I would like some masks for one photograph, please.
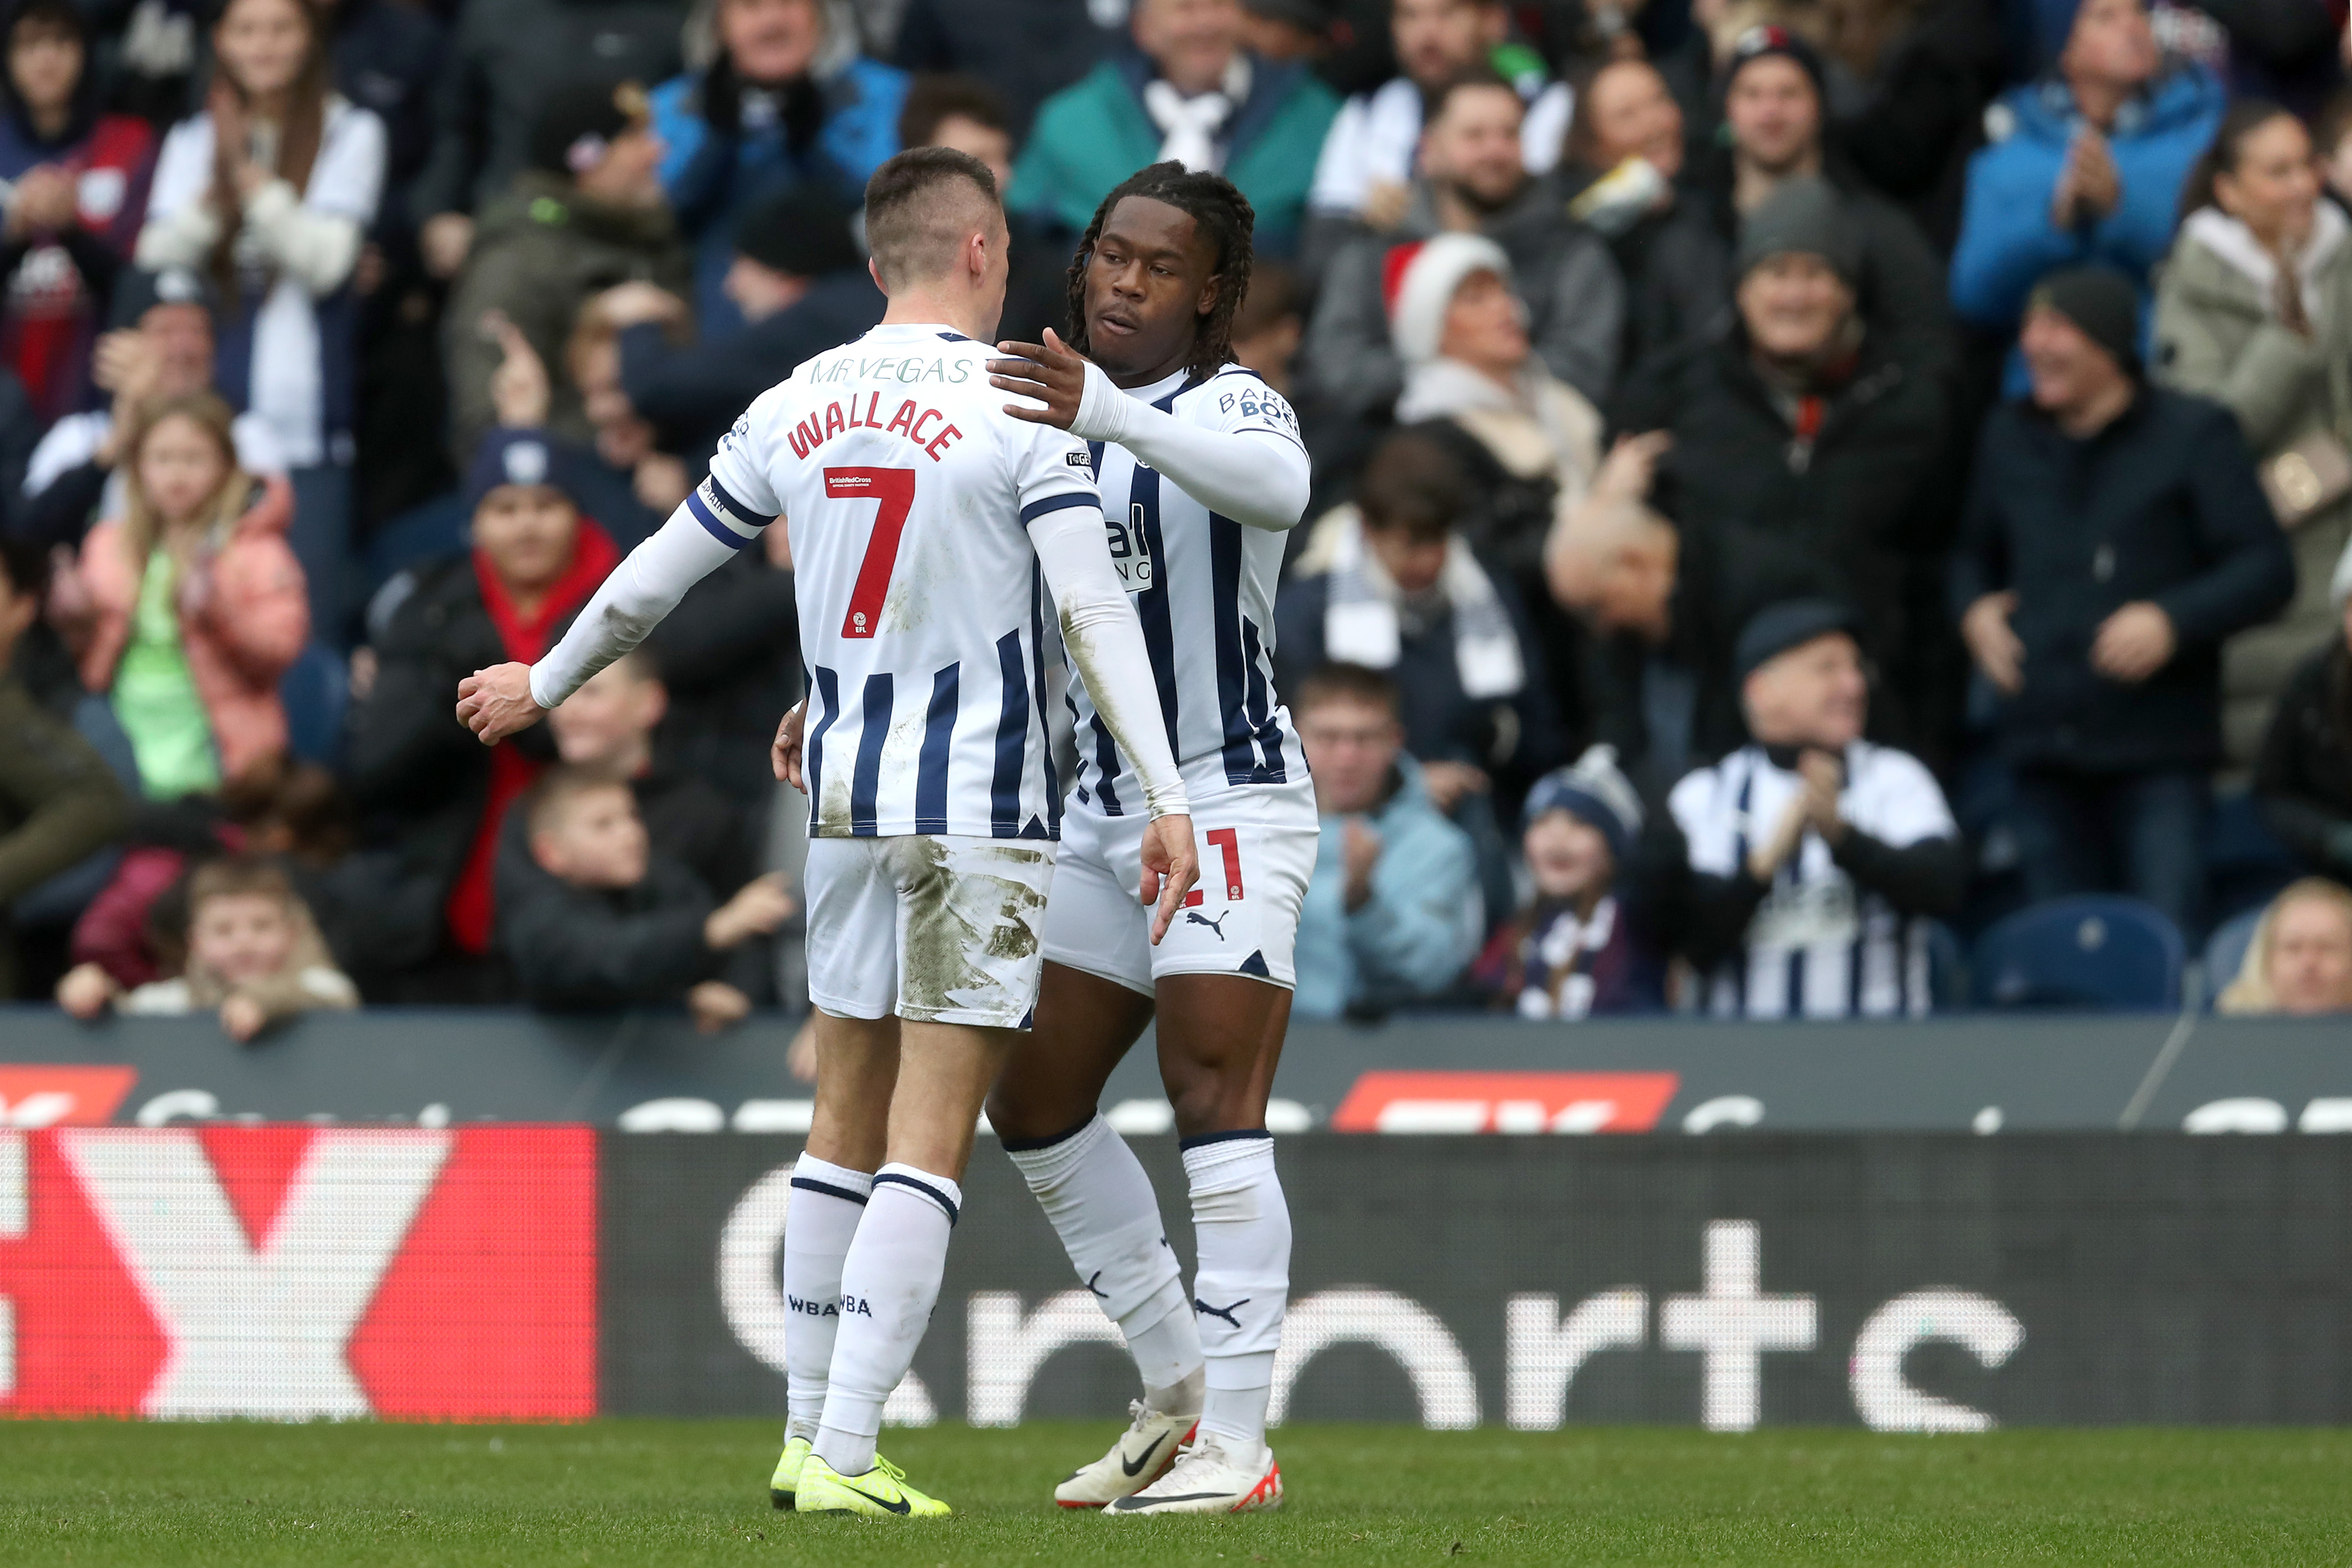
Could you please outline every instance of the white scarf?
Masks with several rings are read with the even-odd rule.
[[[2209,205],[2189,214],[2183,232],[2255,285],[2268,312],[2275,313],[2276,260],[2242,221]],[[2331,201],[2322,198],[2317,204],[2313,230],[2295,263],[2305,312],[2315,329],[2324,327],[2329,291],[2319,285],[2320,274],[2352,234],[2352,225]]]
[[[1251,70],[1246,57],[1237,52],[1227,67],[1219,88],[1187,98],[1165,79],[1156,78],[1143,88],[1143,106],[1164,139],[1157,160],[1179,162],[1189,171],[1216,172],[1222,169],[1225,151],[1221,134],[1239,104],[1246,99],[1251,84]]]
[[[1382,670],[1393,668],[1401,656],[1402,591],[1366,544],[1360,515],[1351,506],[1330,519],[1328,585],[1324,623],[1326,658]],[[1450,537],[1435,589],[1452,612],[1457,676],[1465,695],[1475,700],[1516,695],[1525,685],[1525,669],[1513,626],[1491,580],[1459,537]]]

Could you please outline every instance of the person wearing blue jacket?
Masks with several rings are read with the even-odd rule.
[[[2010,90],[1987,113],[1990,142],[1969,164],[1961,226],[1949,271],[1955,312],[1982,329],[2013,338],[2032,287],[2052,271],[2102,263],[2124,273],[2138,286],[2145,319],[2152,269],[2169,251],[2187,174],[2211,141],[2228,100],[2224,86],[2202,66],[2164,60],[2142,0],[2083,0],[2053,77]],[[2022,361],[2012,349],[2004,382],[2007,394],[2022,395],[2027,386]]]
[[[861,206],[866,180],[899,149],[898,124],[909,85],[907,74],[860,55],[855,16],[845,0],[718,0],[713,17],[719,53],[709,67],[666,81],[650,94],[654,127],[667,148],[659,176],[682,232],[696,250],[696,309],[705,335],[732,332],[745,322],[721,287],[734,257],[733,233],[737,217],[752,201],[803,181],[818,183],[847,210]]]
[[[1416,762],[1403,752],[1397,688],[1385,674],[1361,666],[1334,663],[1311,674],[1294,697],[1299,731],[1313,776],[1322,829],[1317,861],[1298,921],[1294,1016],[1311,1019],[1374,1015],[1402,1004],[1433,999],[1451,990],[1477,952],[1486,928],[1475,854],[1471,840],[1430,802]]]

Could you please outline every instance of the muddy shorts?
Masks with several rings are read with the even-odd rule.
[[[1230,789],[1193,799],[1192,816],[1200,869],[1198,883],[1160,946],[1150,944],[1153,909],[1139,901],[1141,843],[1146,820],[1139,812],[1114,817],[1074,801],[1063,819],[1061,851],[1045,925],[1045,956],[1055,963],[1108,979],[1149,997],[1158,977],[1172,974],[1238,974],[1291,989],[1295,942],[1303,898],[1316,864],[1319,834],[1310,780],[1302,778],[1289,784]]]
[[[1027,1027],[1039,988],[1045,915],[1055,870],[1055,847],[1051,841],[910,834],[878,838],[813,838],[809,843],[804,882],[808,894],[807,963],[811,1003],[834,1016],[869,1019],[894,1015],[910,1020],[1006,1028]]]

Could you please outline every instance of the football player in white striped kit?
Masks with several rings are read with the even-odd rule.
[[[648,633],[695,582],[782,517],[791,531],[804,663],[814,695],[803,743],[797,706],[778,731],[776,769],[811,797],[808,966],[820,1067],[814,1125],[794,1173],[784,1263],[790,1424],[771,1490],[777,1506],[888,1518],[949,1512],[875,1453],[884,1403],[906,1374],[935,1304],[981,1103],[1035,1007],[1061,796],[1045,724],[1047,590],[1068,654],[1087,674],[1103,723],[1134,768],[1145,824],[1113,862],[1129,899],[1157,905],[1152,941],[1179,913],[1198,869],[1182,781],[1154,706],[1145,636],[1107,549],[1087,448],[1062,431],[1006,417],[985,369],[1005,288],[1007,226],[989,170],[963,153],[932,147],[895,156],[868,183],[866,217],[876,281],[890,299],[882,325],[851,344],[816,356],[757,400],[720,446],[705,484],[602,587],[561,643],[536,665],[502,664],[463,682],[457,713],[488,743],[523,727]]]
[[[1293,411],[1258,375],[1233,362],[1229,329],[1251,274],[1253,210],[1224,178],[1166,162],[1140,171],[1105,198],[1070,268],[1070,342],[1006,343],[994,384],[1045,404],[1007,412],[1071,432],[1089,444],[1112,555],[1139,609],[1165,737],[1183,773],[1204,874],[1179,921],[1156,947],[1127,873],[1140,831],[1134,759],[1106,726],[1088,667],[1074,673],[1071,695],[1080,759],[1045,924],[1045,977],[1035,1022],[988,1102],[992,1124],[1047,1213],[1084,1282],[1123,1332],[1145,1387],[1119,1443],[1056,1488],[1057,1502],[1124,1515],[1244,1511],[1279,1504],[1283,1482],[1265,1437],[1273,1364],[1286,1304],[1291,1228],[1265,1113],[1290,1008],[1296,924],[1318,850],[1318,815],[1302,749],[1272,685],[1273,607],[1286,537],[1307,506],[1310,469]],[[1156,1016],[1159,1061],[1181,1140],[1200,1258],[1188,1294],[1144,1169],[1096,1109],[1111,1071]]]

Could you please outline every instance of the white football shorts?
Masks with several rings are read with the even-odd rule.
[[[1055,871],[1055,845],[1050,841],[940,835],[811,839],[804,873],[808,902],[806,953],[811,1002],[834,1016],[873,1019],[892,1015],[909,1020],[1005,1028],[1026,1028],[1038,994],[1046,904]]]
[[[1310,779],[1222,791],[1192,802],[1201,878],[1160,946],[1150,944],[1153,909],[1139,901],[1141,841],[1148,819],[1140,812],[1113,817],[1073,800],[1062,821],[1061,851],[1045,919],[1045,957],[1150,996],[1159,976],[1202,973],[1247,975],[1289,989],[1295,985],[1294,947],[1300,908],[1316,862],[1319,831]]]

